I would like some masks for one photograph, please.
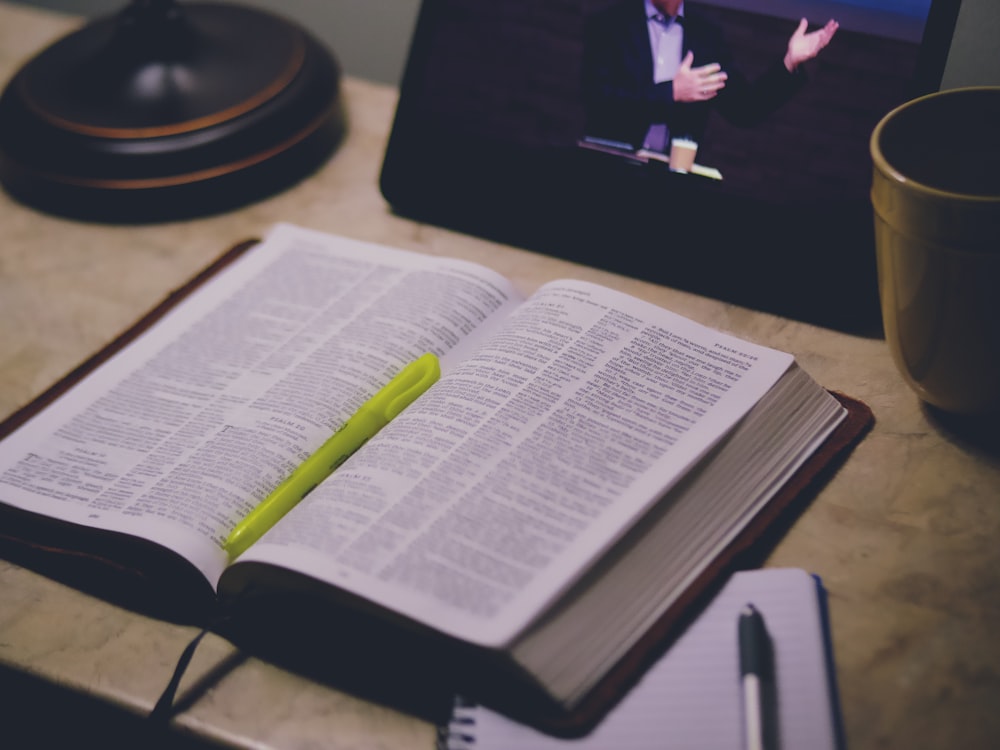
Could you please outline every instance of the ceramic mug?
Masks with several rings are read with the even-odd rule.
[[[942,91],[915,99],[887,113],[874,130],[869,144],[874,165],[872,191],[880,300],[887,343],[905,380],[924,401],[951,413],[980,414],[1000,411],[1000,87],[975,87]]]

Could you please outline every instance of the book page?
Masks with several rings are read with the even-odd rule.
[[[631,297],[590,284],[568,281],[546,285],[509,317],[500,330],[342,466],[240,559],[283,565],[355,593],[453,635],[487,646],[505,645],[572,582],[737,422],[789,367],[793,358],[703,326]]]
[[[476,265],[391,249],[283,225],[180,304],[141,337],[0,443],[0,502],[74,523],[133,534],[166,546],[191,560],[213,584],[227,561],[221,547],[231,528],[403,366],[427,351],[443,356],[442,365],[460,352],[468,338],[519,302],[517,291],[500,276]]]
[[[749,602],[762,613],[772,648],[775,685],[773,707],[778,748],[807,748],[811,750],[834,750],[838,745],[839,720],[819,584],[810,574],[798,569],[773,568],[735,573],[699,617],[590,735],[577,739],[562,739],[546,735],[480,706],[457,706],[444,743],[448,750],[656,750],[667,748],[710,750],[744,747],[743,718],[737,633],[739,611]]]

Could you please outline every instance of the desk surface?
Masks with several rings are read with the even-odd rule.
[[[461,257],[494,267],[528,292],[551,278],[572,275],[612,286],[711,325],[790,352],[824,385],[865,400],[875,411],[877,425],[774,549],[766,564],[801,567],[821,575],[829,591],[833,642],[848,748],[1000,747],[1000,444],[970,441],[924,410],[896,373],[884,342],[823,329],[420,224],[390,214],[376,183],[397,94],[394,89],[349,78],[344,84],[351,132],[325,168],[288,192],[231,213],[200,220],[133,227],[82,224],[41,215],[0,195],[0,417],[28,402],[236,240],[262,234],[272,223],[283,221],[427,253]],[[150,711],[193,631],[128,612],[0,560],[0,665],[141,714]],[[370,747],[431,750],[434,728],[414,717],[349,696],[254,659],[245,659],[210,686],[175,722],[184,730],[208,738],[257,747]],[[0,81],[6,81],[26,58],[77,23],[71,18],[0,2]],[[234,655],[230,644],[210,636],[199,649],[180,694]]]

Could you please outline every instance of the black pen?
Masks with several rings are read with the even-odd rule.
[[[769,654],[768,637],[761,613],[749,602],[740,612],[738,627],[739,650],[744,710],[745,746],[746,750],[764,750],[764,722],[762,698],[762,679],[767,670]]]

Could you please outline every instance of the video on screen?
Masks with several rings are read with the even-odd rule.
[[[869,193],[871,182],[870,134],[883,115],[919,93],[917,78],[931,0],[434,0],[404,83],[401,104],[405,122],[400,141],[412,160],[396,172],[410,181],[434,174],[414,190],[434,222],[449,223],[475,216],[461,229],[634,276],[797,317],[856,316],[863,326],[879,326]]]
[[[534,148],[578,146],[642,162],[668,163],[673,139],[688,147],[677,155],[699,177],[717,181],[720,190],[749,193],[781,202],[798,203],[866,194],[871,182],[868,137],[881,116],[908,98],[930,0],[755,0],[516,0],[493,4],[476,0],[447,0],[424,71],[424,113],[436,129]]]

